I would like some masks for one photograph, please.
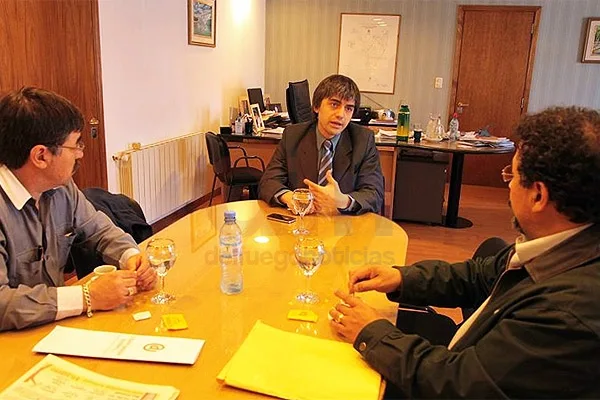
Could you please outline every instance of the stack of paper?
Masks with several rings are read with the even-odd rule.
[[[216,378],[231,386],[287,399],[309,400],[313,399],[328,400],[371,399],[375,400],[379,398],[381,379],[380,375],[370,368],[350,344],[291,333],[272,328],[258,321],[240,348]]]
[[[73,399],[108,399],[131,400],[147,399],[162,400],[172,400],[177,398],[180,391],[173,387],[138,383],[112,378],[90,371],[52,355],[48,355],[38,363],[0,394],[0,400],[25,400],[50,399],[54,400]]]
[[[458,143],[461,145],[475,147],[513,147],[514,143],[509,139],[505,137],[485,136],[480,136],[470,133],[472,134],[467,134],[461,137]]]

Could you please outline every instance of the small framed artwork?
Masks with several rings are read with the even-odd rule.
[[[188,43],[191,45],[195,45],[211,47],[216,47],[216,0],[188,0]]]
[[[270,110],[271,101],[271,97],[270,94],[265,94],[263,97],[265,108],[266,110]]]
[[[264,123],[262,117],[259,104],[253,104],[249,107],[251,107],[251,114],[253,119],[254,125],[256,132],[259,132],[265,129]]]
[[[243,115],[250,115],[250,106],[249,102],[248,97],[244,96],[240,96],[238,99],[238,104],[239,112]]]
[[[582,54],[582,63],[600,63],[600,17],[593,17],[587,19],[587,25],[586,34],[584,40]]]

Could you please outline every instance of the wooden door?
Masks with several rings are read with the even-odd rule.
[[[32,0],[0,0],[0,93],[26,86],[35,86],[54,91],[69,99],[80,108],[86,121],[86,126],[82,134],[86,147],[80,168],[74,177],[77,184],[82,188],[93,186],[107,188],[106,155],[104,132],[102,122],[103,118],[100,65],[100,55],[97,0],[62,0],[58,1]]]
[[[492,135],[512,138],[514,129],[522,114],[526,112],[527,108],[540,13],[540,7],[500,6],[458,6],[457,36],[454,58],[452,89],[449,110],[450,119],[454,111],[459,111],[460,131],[474,131],[486,127]],[[466,156],[462,183],[490,186],[505,186],[500,177],[501,168],[510,163],[512,154],[488,156]]]

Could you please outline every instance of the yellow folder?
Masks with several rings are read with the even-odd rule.
[[[279,330],[257,321],[242,345],[216,378],[228,385],[286,399],[310,400],[317,399],[322,400],[379,399],[381,376],[372,369],[368,365],[350,344],[311,337]]]

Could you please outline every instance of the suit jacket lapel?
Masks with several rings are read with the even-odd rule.
[[[346,173],[349,169],[351,165],[352,159],[352,144],[350,136],[347,129],[342,132],[338,143],[336,147],[334,156],[333,165],[333,175],[336,181],[339,182],[341,181]]]
[[[299,152],[298,166],[301,172],[298,176],[305,177],[313,182],[317,183],[318,175],[318,153],[316,149],[316,127],[313,125],[301,139],[298,146]],[[298,187],[307,187],[302,182],[298,182]]]

